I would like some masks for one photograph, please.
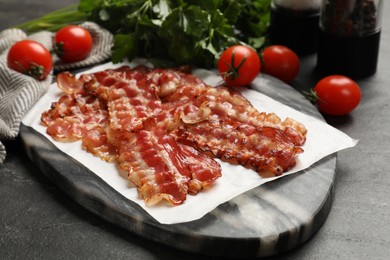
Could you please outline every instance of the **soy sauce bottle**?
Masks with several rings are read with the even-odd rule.
[[[317,59],[317,67],[318,71],[325,75],[336,74],[341,74],[356,79],[364,78],[375,74],[377,67],[378,56],[380,41],[381,26],[380,25],[382,0],[323,0],[322,9],[320,19],[318,48]]]
[[[318,32],[320,12],[321,0],[271,0],[270,13],[270,18],[269,37],[272,44],[279,44],[287,46],[301,56],[312,54],[316,52],[317,48]]]

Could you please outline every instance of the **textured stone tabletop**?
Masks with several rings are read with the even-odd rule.
[[[390,121],[388,117],[390,97],[389,91],[390,75],[387,70],[390,65],[390,48],[387,44],[390,40],[390,17],[384,15],[378,71],[373,77],[358,81],[363,93],[362,103],[350,116],[339,118],[325,117],[328,123],[360,141],[356,147],[338,153],[333,202],[330,212],[324,224],[312,238],[297,248],[277,257],[281,259],[386,259],[390,254],[390,194],[390,176],[388,172],[390,148],[390,138],[388,132],[390,128]],[[143,238],[102,219],[76,203],[41,173],[38,167],[30,161],[23,149],[20,138],[5,143],[8,155],[4,164],[0,166],[0,250],[2,259],[195,259],[199,259],[199,255],[189,254]],[[78,2],[73,0],[53,1],[0,0],[0,30],[37,17],[52,10]],[[310,56],[302,59],[303,66],[299,76],[293,85],[298,91],[310,89],[319,78],[314,72],[315,56]],[[384,4],[383,14],[390,13],[390,5]]]

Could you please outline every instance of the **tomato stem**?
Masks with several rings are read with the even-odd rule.
[[[240,62],[237,67],[234,66],[235,62],[235,51],[233,50],[231,58],[231,63],[226,63],[229,68],[228,72],[226,75],[229,79],[234,80],[239,77],[240,77],[239,71],[240,69],[244,64],[247,58],[248,54],[245,55],[245,56]]]
[[[54,43],[53,45],[53,49],[54,53],[58,55],[60,58],[64,55],[64,51],[63,47],[64,43],[62,42],[57,42],[59,43]]]
[[[23,74],[30,76],[38,80],[43,80],[45,72],[46,72],[49,74],[51,72],[45,71],[45,67],[34,62],[30,62],[29,64],[29,68],[25,68],[20,62],[15,61],[15,64],[21,68]]]
[[[304,91],[303,92],[304,96],[313,104],[316,104],[318,102],[319,98],[315,90],[313,89],[315,88],[313,88],[308,91],[310,92]]]

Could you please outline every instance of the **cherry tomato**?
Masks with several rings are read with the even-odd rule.
[[[317,104],[318,108],[321,112],[325,114],[338,116],[347,114],[354,110],[359,104],[361,99],[361,91],[359,87],[356,82],[349,78],[341,75],[332,75],[324,78],[319,81],[315,86],[313,90],[315,96],[317,100]]]
[[[35,41],[29,40],[21,40],[23,41],[16,42],[10,49],[7,56],[7,63],[8,67],[14,70],[33,77],[39,80],[44,80],[51,71],[52,69],[52,59],[49,51],[41,44]]]
[[[241,45],[236,45],[228,48],[222,53],[218,62],[218,69],[219,73],[226,83],[230,86],[236,86],[236,87],[248,85],[254,80],[260,71],[261,64],[260,59],[256,51],[249,47]]]
[[[262,53],[263,64],[262,65],[262,71],[279,79],[287,83],[289,83],[295,79],[299,71],[300,67],[300,61],[296,53],[287,47],[280,45],[272,45],[265,48]]]
[[[93,40],[91,35],[89,31],[82,27],[74,25],[70,25],[64,27],[58,31],[55,35],[54,40],[54,48],[58,56],[63,62],[67,63],[80,61],[86,58],[90,53],[92,49],[93,45]]]

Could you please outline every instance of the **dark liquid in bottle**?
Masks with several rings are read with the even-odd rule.
[[[270,39],[272,44],[279,44],[284,45],[292,49],[299,55],[307,55],[315,53],[317,49],[317,45],[319,25],[319,14],[318,10],[312,10],[298,11],[277,7],[279,8],[271,8],[271,16],[269,33]]]
[[[373,75],[376,71],[377,67],[378,56],[380,37],[380,31],[378,32],[363,36],[340,36],[326,32],[320,29],[319,36],[319,40],[317,58],[317,69],[320,73],[325,75],[336,74],[341,74],[355,79],[359,79]]]

